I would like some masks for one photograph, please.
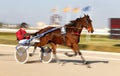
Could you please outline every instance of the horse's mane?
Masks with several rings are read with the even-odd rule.
[[[37,32],[35,33],[40,33],[40,34],[49,30],[53,28],[58,28],[56,27],[55,27],[50,26],[46,27],[42,29],[41,29]],[[72,26],[75,26],[76,22],[79,18],[75,19],[77,20],[73,20],[71,21],[67,24],[64,26],[70,26],[68,27]],[[58,29],[60,29],[59,27]]]
[[[79,18],[74,19],[76,20],[72,20],[67,24],[65,24],[65,26],[70,27],[76,27],[77,22],[81,19],[81,17]]]
[[[75,20],[71,20],[68,24],[64,25],[70,27],[68,26],[72,27],[70,26],[75,27],[76,27],[77,23],[78,22],[82,22],[83,20],[83,18],[87,18],[85,19],[89,22],[91,22],[90,17],[89,19],[89,15],[85,15],[83,16],[85,17],[76,18]]]
[[[35,36],[37,36],[37,34],[41,34],[53,28],[56,28],[54,27],[49,26],[44,28],[43,28],[32,34],[30,35]]]

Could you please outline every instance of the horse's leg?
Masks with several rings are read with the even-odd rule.
[[[65,55],[69,56],[67,57],[72,57],[77,55],[77,53],[78,52],[74,51],[74,54],[68,54],[66,51]]]
[[[69,56],[67,57],[72,57],[77,55],[78,45],[77,44],[73,44],[71,47],[74,52],[74,54],[68,54],[66,51],[65,55]]]
[[[72,46],[72,48],[74,52],[74,54],[70,54],[66,53],[65,54],[70,57],[75,56],[78,54],[80,55],[82,60],[83,60],[84,63],[87,63],[82,54],[79,50],[78,44],[74,43]]]
[[[75,53],[76,54],[77,53],[80,57],[81,55],[81,58],[85,65],[85,63],[87,63],[85,59],[79,49],[78,44],[74,44],[73,46],[73,50]]]
[[[29,56],[33,56],[35,53],[37,46],[34,46],[34,48],[33,52],[29,54]]]
[[[57,61],[55,62],[60,62],[60,61],[57,56],[56,53],[56,48],[57,48],[56,44],[52,43],[50,43],[52,47],[53,52],[52,50],[55,60]]]
[[[91,67],[85,59],[79,49],[78,44],[73,44],[73,48],[72,48],[75,53],[75,54],[72,55],[75,56],[78,54],[81,58],[83,62],[83,64],[86,64],[88,68],[92,68]]]
[[[83,64],[87,64],[87,62],[80,51],[78,51],[79,57],[80,55],[83,62]]]
[[[79,56],[80,55],[83,62],[83,64],[87,65],[88,68],[92,68],[91,67],[85,59],[80,51],[78,51]]]

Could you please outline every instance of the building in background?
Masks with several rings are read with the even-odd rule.
[[[50,18],[50,24],[53,25],[60,25],[62,20],[62,17],[58,14],[53,14]]]
[[[119,39],[120,39],[120,18],[111,18],[110,21],[110,31],[111,29],[110,34],[110,38]]]

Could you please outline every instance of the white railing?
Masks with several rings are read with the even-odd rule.
[[[0,32],[9,32],[14,33],[18,31],[18,29],[0,29]],[[37,30],[25,30],[29,33],[33,33],[39,31]]]
[[[110,29],[94,29],[94,33],[90,33],[89,35],[110,35],[109,30]],[[19,29],[4,29],[0,28],[0,32],[9,32],[14,33]],[[38,31],[39,30],[25,30],[29,33],[34,33]],[[85,29],[83,29],[82,34],[88,34],[87,30]]]

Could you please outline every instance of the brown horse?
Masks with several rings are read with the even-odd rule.
[[[46,34],[42,37],[40,38],[40,42],[35,44],[35,47],[43,46],[47,44],[50,44],[52,48],[52,50],[56,60],[58,60],[57,55],[56,57],[56,52],[57,44],[61,45],[65,45],[71,47],[71,48],[74,52],[74,54],[70,54],[66,53],[64,54],[70,57],[78,55],[76,54],[80,55],[84,63],[86,63],[86,61],[82,55],[82,54],[79,49],[78,45],[81,33],[83,28],[85,28],[89,31],[87,32],[93,33],[93,31],[94,31],[92,26],[92,22],[88,15],[84,15],[84,17],[80,18],[75,19],[77,20],[70,21],[70,23],[65,25],[66,31],[66,33],[65,34],[61,34],[61,29],[59,28],[53,31]],[[33,35],[40,34],[41,34],[47,31],[52,29],[53,28],[57,28],[55,27],[47,27],[43,29],[42,29],[39,31],[33,34]]]

